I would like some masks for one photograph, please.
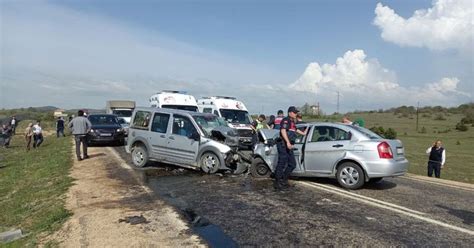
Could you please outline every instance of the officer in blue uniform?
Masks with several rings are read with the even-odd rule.
[[[282,119],[280,127],[280,138],[277,143],[278,157],[278,162],[276,167],[275,176],[274,187],[276,190],[280,190],[289,187],[288,180],[289,176],[296,166],[296,161],[294,155],[293,146],[294,146],[297,134],[306,135],[306,131],[301,131],[296,128],[296,118],[298,111],[295,106],[290,106],[288,110],[288,116]]]

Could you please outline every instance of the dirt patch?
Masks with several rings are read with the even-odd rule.
[[[108,148],[102,147],[93,147],[88,149],[91,158],[79,162],[75,160],[71,174],[75,181],[67,195],[66,206],[74,215],[68,220],[58,232],[47,238],[43,243],[53,240],[59,242],[60,246],[67,247],[91,246],[98,247],[179,247],[187,246],[200,247],[205,246],[201,239],[190,231],[188,226],[174,209],[152,195],[147,188],[142,185],[135,175],[135,171],[121,167],[122,161],[118,158],[110,154]]]

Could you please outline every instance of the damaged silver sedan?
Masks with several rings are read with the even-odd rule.
[[[358,126],[335,123],[310,123],[297,126],[302,129],[308,128],[307,136],[298,136],[294,149],[297,165],[292,175],[304,177],[324,177],[335,178],[342,187],[350,189],[357,189],[367,182],[377,182],[386,177],[403,176],[407,171],[409,163],[404,154],[404,148],[401,141],[385,139],[367,129]],[[251,168],[252,175],[256,177],[267,177],[275,171],[278,158],[278,152],[275,144],[279,139],[279,130],[264,129],[259,131],[259,142],[254,149],[254,158]]]

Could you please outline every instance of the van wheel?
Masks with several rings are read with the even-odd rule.
[[[203,154],[200,159],[200,166],[203,172],[205,173],[212,174],[218,171],[220,167],[220,161],[218,157],[214,153],[210,152],[207,152]]]
[[[145,167],[148,161],[148,153],[146,148],[140,145],[133,147],[132,156],[132,160],[135,167],[141,168]]]
[[[357,189],[361,187],[364,183],[365,182],[365,178],[363,170],[356,164],[352,162],[346,162],[339,166],[339,167],[337,171],[337,179],[339,184],[343,187],[347,189]]]
[[[255,158],[252,162],[251,168],[250,171],[252,176],[258,178],[270,177],[271,171],[270,169],[264,161],[260,158]]]

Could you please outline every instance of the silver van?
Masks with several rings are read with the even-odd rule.
[[[235,173],[240,173],[246,170],[250,163],[243,163],[243,159],[233,147],[238,145],[238,137],[231,128],[229,128],[224,120],[212,114],[194,112],[172,109],[139,107],[135,109],[133,113],[129,129],[126,151],[131,154],[133,163],[136,167],[144,167],[150,161],[155,161],[169,163],[188,168],[199,169],[206,173],[214,173],[221,169],[233,171]]]

